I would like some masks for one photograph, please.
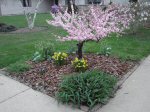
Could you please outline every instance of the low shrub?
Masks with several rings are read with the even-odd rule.
[[[80,107],[81,105],[85,105],[89,107],[90,109],[97,104],[105,104],[108,100],[113,94],[114,93],[113,91],[115,84],[116,86],[117,79],[116,77],[109,75],[108,74],[97,71],[88,71],[86,72],[74,75],[69,77],[65,77],[63,81],[60,85],[59,90],[57,94],[58,101],[65,103],[74,103],[72,104],[77,105]]]
[[[75,58],[74,62],[73,60],[72,63],[72,64],[77,72],[82,72],[86,70],[88,66],[87,62],[88,61],[83,58],[81,59]]]
[[[52,57],[53,61],[54,59],[55,64],[60,66],[65,64],[66,60],[68,56],[66,53],[59,52],[55,52],[53,56]]]
[[[17,29],[16,27],[12,25],[8,25],[4,23],[0,23],[0,32],[10,32],[18,30]]]
[[[17,62],[8,66],[7,69],[9,72],[21,73],[29,70],[31,66],[28,64],[24,62],[20,61],[18,62]]]

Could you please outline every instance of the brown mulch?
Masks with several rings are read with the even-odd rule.
[[[28,71],[21,74],[11,74],[12,77],[14,77],[21,82],[24,83],[29,86],[36,90],[43,92],[48,95],[52,96],[56,95],[55,94],[58,90],[58,86],[62,80],[62,77],[66,75],[70,75],[75,72],[71,64],[71,60],[72,60],[76,57],[72,55],[68,58],[66,65],[60,66],[59,67],[54,65],[53,62],[47,61],[42,62],[38,63],[28,62],[31,64],[32,68]],[[88,61],[89,68],[87,69],[90,70],[97,69],[114,75],[120,78],[128,72],[135,64],[134,62],[130,61],[121,61],[120,59],[113,57],[108,57],[100,55],[90,54],[85,55],[85,57]]]

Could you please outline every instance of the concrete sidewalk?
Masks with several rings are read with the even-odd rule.
[[[150,112],[150,55],[138,68],[125,82],[122,87],[117,93],[115,98],[111,99],[111,101],[109,103],[99,110],[96,112]]]
[[[75,109],[70,108],[72,107],[65,106],[60,104],[58,105],[57,101],[56,101],[52,98],[39,92],[35,91],[28,87],[18,82],[7,77],[3,75],[0,75],[0,112],[82,112],[82,111]]]

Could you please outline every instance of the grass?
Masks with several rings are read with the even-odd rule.
[[[21,73],[25,71],[27,71],[32,67],[30,65],[24,62],[18,61],[16,63],[10,64],[7,68],[8,71],[12,73],[14,72],[15,73]]]
[[[19,61],[24,61],[30,59],[36,50],[34,46],[35,46],[35,44],[41,41],[45,41],[53,43],[55,45],[56,51],[67,51],[72,45],[76,45],[76,42],[62,42],[56,41],[56,37],[53,36],[53,34],[60,35],[58,36],[63,36],[67,35],[66,31],[60,28],[52,27],[54,26],[47,25],[46,20],[47,19],[51,19],[51,16],[48,14],[38,14],[36,21],[36,26],[48,26],[48,30],[44,31],[36,32],[32,33],[16,34],[8,34],[10,33],[4,34],[0,33],[0,68],[6,67],[10,65]],[[101,42],[97,43],[93,42],[89,42],[85,44],[84,49],[85,52],[90,52],[95,53],[100,52],[104,45],[105,46],[111,46],[112,48],[112,55],[115,56],[125,59],[139,60],[145,57],[150,54],[150,30],[146,29],[140,29],[137,35],[124,35],[123,37],[119,38],[113,36],[110,38],[105,39]],[[18,28],[21,27],[26,27],[27,25],[26,21],[24,16],[3,16],[1,17],[0,18],[0,23],[5,23],[17,26]]]

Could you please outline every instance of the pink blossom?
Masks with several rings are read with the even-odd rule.
[[[106,10],[104,10],[99,6],[91,6],[88,11],[82,11],[77,14],[73,16],[67,13],[67,11],[66,10],[63,14],[59,12],[57,15],[57,16],[52,14],[53,16],[53,20],[47,20],[48,24],[56,26],[60,26],[64,28],[69,34],[69,35],[60,39],[64,41],[75,40],[81,42],[85,42],[91,40],[98,41],[104,38],[109,36],[112,33],[122,33],[124,30],[125,29],[129,28],[130,23],[133,19],[128,6],[123,6],[114,4],[107,6]]]

